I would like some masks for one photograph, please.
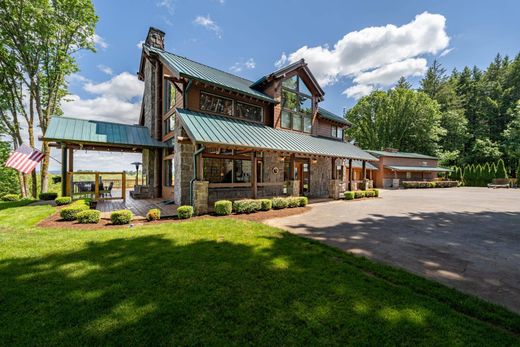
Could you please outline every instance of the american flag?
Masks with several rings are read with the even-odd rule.
[[[37,150],[32,148],[27,145],[23,144],[12,153],[8,159],[5,164],[6,167],[10,167],[15,169],[22,173],[26,174],[30,173],[34,170],[38,163],[42,161],[44,157],[44,154]]]

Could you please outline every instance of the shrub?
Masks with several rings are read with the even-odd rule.
[[[214,203],[214,210],[215,214],[222,216],[225,215],[230,215],[232,212],[232,202],[228,200],[221,200]]]
[[[272,208],[275,209],[283,209],[288,207],[288,202],[286,198],[280,197],[276,197],[272,199]]]
[[[259,199],[261,206],[260,210],[264,211],[268,211],[272,209],[272,201],[269,199]]]
[[[120,225],[129,224],[133,217],[132,211],[128,210],[116,210],[118,211],[113,211],[110,216],[110,217],[112,224],[116,225]]]
[[[287,205],[290,209],[291,208],[299,207],[300,204],[299,197],[289,197],[285,199],[287,200]]]
[[[57,206],[67,205],[71,203],[71,197],[67,197],[67,196],[65,197],[61,197],[55,198],[55,202]]]
[[[151,221],[158,220],[160,219],[161,211],[158,209],[150,209],[147,213],[146,217],[147,221]]]
[[[372,190],[366,190],[365,192],[365,196],[369,198],[377,196],[376,195],[376,193]]]
[[[55,200],[58,196],[58,194],[53,192],[47,192],[45,193],[40,193],[39,195],[39,199],[42,200]]]
[[[7,194],[2,197],[3,202],[4,201],[18,201],[20,200],[20,196],[17,194]]]
[[[365,196],[365,191],[354,191],[354,193],[355,199],[364,198]]]
[[[452,187],[456,187],[458,186],[458,182],[456,181],[439,181],[434,183],[437,188],[445,188]]]
[[[77,213],[76,217],[77,221],[81,224],[95,224],[99,222],[100,220],[100,211],[96,210],[92,210],[88,209],[90,210],[85,210],[78,213]]]
[[[192,217],[193,215],[193,207],[188,205],[181,205],[183,206],[179,206],[177,210],[178,218],[181,219],[188,219]]]
[[[380,193],[380,190],[378,189],[371,189],[374,193],[374,197],[379,197]]]
[[[302,197],[298,197],[299,201],[299,206],[301,207],[305,207],[308,203],[308,198],[304,196],[300,196]]]
[[[76,220],[77,214],[82,211],[89,210],[89,206],[86,202],[85,200],[77,200],[61,210],[60,215],[63,220],[70,221]]]
[[[352,191],[346,191],[344,194],[346,200],[353,200],[355,197],[355,193]]]
[[[508,178],[507,170],[506,170],[504,162],[502,159],[499,159],[496,169],[496,171],[495,178],[499,178],[504,179]]]
[[[258,200],[248,199],[244,199],[242,200],[238,200],[233,203],[233,208],[235,212],[240,214],[243,213],[250,213],[258,211],[261,209],[261,202]]]

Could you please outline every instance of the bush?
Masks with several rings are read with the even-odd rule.
[[[366,190],[365,192],[365,196],[369,198],[377,196],[376,195],[376,193],[372,190]]]
[[[260,210],[263,211],[268,211],[272,209],[272,201],[268,199],[259,199],[261,206]]]
[[[147,221],[151,221],[158,220],[160,219],[161,211],[158,209],[150,209],[147,213],[146,217]]]
[[[374,193],[374,197],[379,197],[380,193],[380,190],[378,189],[371,189]]]
[[[258,200],[248,199],[244,199],[242,200],[238,200],[233,203],[233,208],[235,212],[240,214],[243,213],[250,213],[258,211],[261,209],[261,202]]]
[[[283,209],[288,207],[288,202],[286,198],[280,197],[276,197],[272,199],[272,208],[275,209]]]
[[[60,215],[63,220],[70,221],[76,220],[77,214],[83,211],[91,209],[85,200],[77,200],[68,206],[64,208],[60,211]]]
[[[100,211],[96,210],[92,210],[88,209],[90,210],[85,210],[78,213],[77,213],[76,217],[77,221],[81,224],[95,224],[99,222],[100,220]]]
[[[4,201],[18,201],[20,200],[20,196],[17,194],[7,194],[2,197],[3,202]]]
[[[55,202],[57,206],[67,205],[71,203],[71,197],[57,197],[59,198],[55,198]]]
[[[215,214],[220,216],[229,215],[232,213],[232,202],[228,200],[221,200],[214,203],[214,210]]]
[[[290,197],[286,198],[287,202],[287,206],[290,208],[292,208],[299,207],[300,201],[299,202],[299,197]]]
[[[446,188],[453,187],[457,187],[459,182],[455,181],[438,181],[436,182],[435,183],[435,187],[440,188]]]
[[[508,178],[507,170],[506,170],[504,162],[502,159],[499,159],[496,169],[496,171],[495,178],[499,178],[504,179]]]
[[[53,192],[47,192],[45,193],[40,193],[39,195],[39,199],[42,200],[55,200],[58,196],[58,194]]]
[[[354,191],[354,195],[355,199],[364,198],[365,196],[365,191]]]
[[[299,201],[299,206],[301,207],[305,207],[308,203],[308,198],[304,196],[300,196],[302,197],[298,197]]]
[[[344,194],[346,200],[353,200],[355,197],[355,193],[352,191],[346,191]]]
[[[110,216],[110,217],[112,224],[116,225],[120,225],[129,224],[133,217],[132,211],[128,210],[119,210],[117,211],[113,211]]]
[[[177,210],[178,218],[181,219],[188,219],[192,217],[193,215],[193,207],[188,205],[182,205],[184,206],[179,206]]]

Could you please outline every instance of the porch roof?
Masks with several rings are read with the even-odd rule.
[[[353,160],[353,168],[362,168],[362,161],[357,160]],[[366,169],[369,170],[378,170],[378,168],[372,164],[368,162],[366,164]],[[348,165],[347,166],[348,168]]]
[[[158,141],[151,137],[148,128],[141,126],[90,120],[79,119],[66,117],[52,117],[46,132],[43,138],[47,141],[51,141],[80,144],[89,144],[110,145],[124,147],[157,148],[164,148],[168,146],[165,143]]]
[[[197,143],[206,144],[223,145],[232,147],[255,148],[266,150],[343,158],[348,158],[371,161],[378,161],[378,159],[357,147],[349,143],[312,136],[305,134],[269,127],[264,124],[198,112],[182,109],[177,109],[177,115],[192,140]]]
[[[401,166],[391,165],[387,165],[384,167],[394,171],[423,172],[448,172],[452,171],[452,170],[445,168],[440,167],[418,166]]]

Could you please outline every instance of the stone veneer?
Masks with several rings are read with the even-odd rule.
[[[310,197],[325,198],[329,196],[329,182],[332,176],[332,167],[331,163],[330,158],[325,158],[321,157],[316,160],[316,164],[311,161],[310,168]]]
[[[341,192],[342,194],[343,182],[340,180],[336,179],[334,180],[330,180],[329,183],[329,198],[335,199],[339,199],[340,197]]]
[[[193,202],[194,212],[196,215],[200,215],[208,213],[208,187],[209,181],[194,181],[193,184]]]

